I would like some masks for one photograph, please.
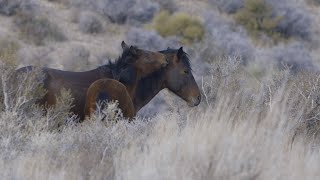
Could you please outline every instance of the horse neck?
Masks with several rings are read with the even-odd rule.
[[[134,97],[132,98],[135,110],[137,112],[144,106],[149,102],[151,101],[153,97],[157,95],[161,90],[165,88],[165,74],[161,71],[154,73],[151,75],[147,77],[141,79],[137,84]]]
[[[105,65],[101,66],[97,68],[92,70],[93,71],[98,73],[100,78],[113,78],[114,74],[112,70],[112,69],[111,65]]]
[[[138,84],[141,79],[141,74],[136,72],[135,73],[135,79],[129,84],[124,84],[126,87],[129,94],[131,98],[133,98],[136,92]]]

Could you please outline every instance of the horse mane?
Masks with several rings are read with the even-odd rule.
[[[183,60],[182,61],[188,68],[192,70],[191,64],[190,62],[189,55],[185,52],[183,50],[182,58],[179,60]],[[176,54],[178,53],[178,49],[171,49],[169,46],[168,49],[160,51],[158,52],[165,54]]]
[[[106,73],[111,72],[113,77],[113,79],[117,79],[118,80],[120,79],[120,75],[123,76],[123,75],[125,76],[126,75],[122,73],[126,73],[125,69],[132,67],[132,65],[134,61],[133,59],[137,58],[137,54],[136,56],[133,52],[133,50],[139,49],[135,46],[131,46],[130,48],[124,49],[121,55],[114,61],[113,61],[109,59],[108,64],[97,67],[100,69],[102,73]]]
[[[141,97],[147,96],[147,93],[145,93],[146,91],[149,92],[153,91],[153,88],[156,88],[159,84],[156,83],[160,80],[159,79],[163,78],[164,71],[166,70],[165,68],[161,68],[150,75],[141,79],[137,87],[136,93],[140,95],[138,96]],[[184,51],[182,57],[180,60],[191,70],[192,70],[189,58],[188,59],[188,54],[185,52]],[[174,54],[176,55],[178,51],[178,49],[171,49],[169,48],[166,50],[159,51],[160,53],[167,54]]]

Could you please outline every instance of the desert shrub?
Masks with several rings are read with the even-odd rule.
[[[314,5],[319,6],[320,4],[320,0],[308,0],[306,1],[312,5]]]
[[[20,73],[22,74],[17,74],[14,70],[13,66],[7,65],[3,66],[1,67],[2,71],[2,85],[5,105],[6,111],[12,111],[20,113],[27,113],[35,102],[44,96],[45,92],[42,86],[44,75],[40,70],[41,69],[36,69],[30,72]]]
[[[163,10],[170,12],[168,13],[173,13],[177,11],[178,10],[178,6],[177,5],[174,1],[175,0],[156,0],[157,4],[158,2],[162,11]]]
[[[246,0],[244,6],[244,8],[238,11],[235,15],[235,20],[240,24],[244,26],[252,36],[256,38],[258,37],[260,33],[264,33],[271,37],[275,40],[278,40],[280,37],[280,33],[277,32],[277,28],[281,20],[281,16],[275,17],[274,17],[273,13],[272,6],[268,4],[265,0]]]
[[[63,41],[67,39],[59,27],[44,16],[40,16],[33,13],[34,12],[27,11],[23,11],[16,15],[14,19],[15,26],[19,29],[21,36],[27,40],[32,42],[37,45],[43,45],[47,42],[52,41]]]
[[[29,71],[17,73],[15,70],[15,66],[9,64],[1,63],[0,66],[1,73],[0,86],[0,99],[2,100],[0,104],[1,109],[7,113],[14,114],[16,118],[21,120],[30,118],[33,122],[25,122],[28,123],[37,124],[41,125],[41,129],[45,128],[47,130],[55,130],[62,127],[72,120],[74,120],[77,118],[69,111],[73,106],[73,99],[69,90],[62,89],[60,93],[57,97],[57,106],[47,107],[44,115],[43,107],[40,107],[37,103],[47,92],[43,87],[43,82],[45,75],[40,68],[36,67]],[[37,119],[45,122],[40,123],[36,122]]]
[[[200,20],[196,17],[191,16],[185,13],[176,13],[172,15],[165,11],[162,11],[154,17],[152,26],[160,35],[164,37],[173,36],[178,36],[182,38],[184,42],[188,43],[198,41],[200,41],[203,37],[205,33],[204,28]]]
[[[239,9],[243,7],[244,3],[245,0],[230,0],[226,1],[222,0],[209,0],[209,3],[217,7],[218,7],[219,10],[227,13],[230,14],[236,13]]]
[[[153,18],[155,14],[155,13],[159,11],[159,5],[156,3],[148,1],[142,0],[140,0],[135,3],[135,5],[129,10],[128,15],[128,22],[129,24],[138,26],[142,23],[146,23],[151,21]]]
[[[99,0],[95,1],[87,0],[71,0],[70,4],[73,6],[79,7],[83,9],[86,9],[97,12],[108,18],[112,23],[122,24],[129,23],[133,25],[138,25],[150,21],[158,10],[159,6],[157,3],[145,0],[125,0],[121,1],[113,0]]]
[[[22,10],[29,10],[35,8],[36,4],[30,0],[0,0],[0,14],[10,16],[14,15],[18,12]]]
[[[244,7],[235,14],[235,20],[246,28],[253,37],[257,37],[258,35],[262,33],[266,34],[274,40],[278,41],[282,39],[289,39],[293,37],[299,38],[305,40],[310,40],[312,33],[312,23],[313,21],[311,16],[304,7],[305,6],[301,2],[297,3],[293,3],[290,1],[285,0],[280,2],[275,0],[246,0]]]
[[[69,70],[76,71],[81,71],[88,70],[89,63],[90,51],[83,46],[79,45],[80,46],[75,46],[70,49],[67,53],[65,62],[62,62],[64,66],[64,68]]]
[[[273,0],[266,0],[273,8],[273,12],[275,16],[280,16],[282,17],[280,22],[279,22],[277,26],[277,30],[283,37],[288,38],[293,37],[300,38],[304,40],[310,40],[312,33],[312,25],[313,21],[312,17],[308,11],[305,7],[304,1],[300,1],[295,3],[292,3],[292,1],[286,0],[281,1]]]
[[[79,24],[79,28],[82,32],[91,34],[95,33],[99,33],[103,31],[104,29],[103,24],[101,20],[98,15],[94,14],[95,13],[84,12],[79,15],[79,21],[78,19]]]
[[[290,98],[292,106],[292,110],[290,110],[291,115],[295,115],[295,117],[300,119],[294,128],[292,142],[296,141],[300,138],[305,138],[306,142],[313,141],[315,143],[319,143],[319,137],[320,133],[319,129],[320,125],[319,117],[320,107],[320,98],[318,90],[320,86],[320,73],[313,71],[300,71],[290,78],[288,87],[288,91],[291,97],[296,97],[296,99]],[[301,113],[297,113],[298,110]]]
[[[60,129],[64,127],[70,123],[72,123],[76,122],[76,120],[77,116],[70,112],[71,108],[75,107],[74,106],[73,103],[74,99],[71,94],[71,91],[68,89],[61,89],[60,93],[56,98],[56,104],[55,106],[47,107],[46,110],[45,117],[47,124],[46,128],[49,130],[55,130]]]
[[[6,15],[8,15],[9,16],[14,14],[19,7],[21,2],[20,0],[19,1],[17,0],[1,0],[0,3],[0,13]]]
[[[91,115],[90,119],[93,120],[103,121],[106,126],[111,126],[118,122],[119,121],[124,119],[123,116],[122,110],[118,108],[119,104],[117,100],[115,101],[111,100],[113,101],[107,101],[97,102],[97,108],[95,112]]]
[[[177,48],[179,47],[177,47],[179,43],[177,42],[178,40],[173,38],[169,39],[169,38],[166,39],[160,36],[157,32],[153,31],[144,30],[144,29],[135,28],[131,28],[126,35],[126,41],[127,39],[128,43],[133,44],[139,47],[146,49],[159,51],[160,50],[166,49],[168,47]]]
[[[17,65],[18,61],[18,50],[20,49],[20,45],[14,40],[7,38],[9,39],[2,38],[4,39],[0,39],[0,61],[3,61],[3,63],[14,65]]]
[[[60,3],[64,3],[68,1],[62,0],[47,0],[50,2]]]
[[[199,58],[208,62],[212,62],[222,57],[228,56],[241,58],[241,62],[245,64],[249,61],[253,59],[255,54],[255,49],[246,32],[240,27],[236,26],[231,22],[230,22],[218,14],[214,12],[210,12],[204,15],[205,22],[204,22],[206,33],[203,43],[197,48],[199,54]]]
[[[315,70],[315,66],[313,65],[313,61],[310,55],[310,54],[304,45],[299,43],[291,43],[293,44],[283,45],[279,45],[272,48],[270,54],[270,59],[271,59],[275,60],[276,66],[277,68],[281,69],[290,68],[291,71],[295,73],[301,71],[308,71]]]
[[[101,1],[97,1],[97,6],[94,8],[98,8],[98,12],[99,11],[104,15],[109,18],[111,22],[121,24],[123,24],[127,22],[128,14],[128,10],[132,8],[135,4],[135,0],[126,0],[122,1],[112,0],[105,0],[107,1],[99,0]]]

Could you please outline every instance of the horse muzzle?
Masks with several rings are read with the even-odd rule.
[[[201,95],[200,95],[196,97],[193,97],[188,103],[189,106],[191,107],[198,106],[200,104],[201,100]]]

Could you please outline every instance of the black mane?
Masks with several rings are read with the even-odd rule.
[[[189,60],[189,55],[185,52],[183,51],[182,59],[180,59],[189,69],[193,69],[191,67],[190,58]],[[160,51],[158,52],[165,54],[177,54],[179,49],[174,49],[168,48],[168,49]]]
[[[146,98],[148,95],[149,94],[145,92],[153,92],[155,88],[156,89],[159,89],[159,86],[162,86],[158,82],[165,77],[162,75],[166,74],[163,72],[166,71],[166,68],[162,68],[150,75],[141,79],[138,84],[136,91],[136,96],[141,98],[142,99],[146,99]],[[191,68],[190,61],[187,53],[183,52],[182,59],[180,59],[190,70]],[[168,48],[167,50],[158,51],[166,55],[171,54],[175,54],[175,56],[178,52],[178,49],[172,49]]]
[[[132,66],[135,58],[137,58],[135,54],[131,51],[138,48],[134,46],[129,47],[131,48],[124,49],[121,55],[122,56],[119,56],[117,60],[113,61],[109,60],[108,64],[98,67],[104,73],[109,73],[111,72],[114,79],[118,80],[122,77],[119,76],[127,76],[123,73],[127,73],[128,72],[124,70],[132,69],[134,67]],[[129,77],[129,74],[128,75]]]
[[[165,70],[165,68],[162,68],[157,71],[156,71],[150,75],[146,77],[141,79],[139,83],[140,84],[146,84],[150,83],[154,81],[155,82],[160,78]],[[190,61],[186,52],[183,52],[183,54],[182,59],[180,59],[189,69],[193,69],[191,67]],[[168,48],[167,50],[158,51],[161,53],[166,54],[164,55],[171,54],[176,54],[178,53],[178,49],[172,49]]]

